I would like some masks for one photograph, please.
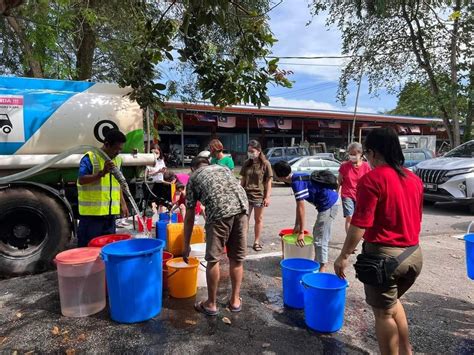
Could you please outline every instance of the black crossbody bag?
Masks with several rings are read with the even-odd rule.
[[[384,286],[388,285],[391,277],[396,268],[414,252],[418,248],[418,244],[407,248],[397,257],[379,255],[379,254],[366,253],[358,254],[356,263],[354,265],[356,272],[356,276],[362,283],[374,286]]]

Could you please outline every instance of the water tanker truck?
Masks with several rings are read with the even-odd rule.
[[[78,216],[76,183],[79,163],[86,146],[101,147],[106,133],[109,129],[120,129],[128,139],[121,155],[123,162],[122,171],[133,193],[137,194],[141,175],[145,166],[154,164],[154,154],[144,154],[143,112],[138,105],[127,96],[130,90],[113,84],[9,77],[0,77],[0,275],[19,275],[41,271],[47,268],[56,254],[66,248],[76,232],[76,221]]]

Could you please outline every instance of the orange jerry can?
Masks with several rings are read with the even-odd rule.
[[[167,251],[171,253],[176,257],[182,255],[182,251],[184,247],[184,223],[172,223],[167,225]],[[204,243],[205,241],[204,228],[199,225],[194,225],[192,234],[191,239],[191,244],[200,243]]]

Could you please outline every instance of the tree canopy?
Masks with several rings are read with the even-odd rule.
[[[438,112],[446,127],[452,146],[460,145],[460,119],[464,120],[469,133],[474,113],[474,73],[473,50],[474,10],[472,2],[467,0],[397,0],[393,1],[379,0],[342,0],[338,1],[326,0],[313,0],[313,14],[327,13],[327,26],[336,26],[342,32],[342,52],[348,59],[340,78],[339,99],[344,101],[347,94],[348,83],[359,78],[361,71],[368,80],[370,93],[376,93],[378,89],[384,88],[394,93],[399,91],[407,82],[415,82],[426,83]],[[467,108],[464,113],[459,110],[458,104],[462,96],[467,102]]]
[[[202,98],[210,100],[214,105],[223,106],[240,103],[251,103],[257,105],[267,105],[269,100],[266,91],[269,84],[291,86],[283,71],[278,70],[277,60],[265,60],[276,40],[269,29],[267,15],[271,5],[269,0],[228,1],[224,0],[139,1],[135,0],[0,0],[0,46],[2,53],[0,60],[0,74],[79,80],[112,81],[132,88],[131,98],[137,101],[142,108],[151,107],[159,110],[163,101],[182,89],[184,93],[187,87],[180,87],[179,83],[166,77],[168,69],[180,62],[192,76]]]

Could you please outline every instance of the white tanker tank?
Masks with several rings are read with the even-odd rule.
[[[41,172],[21,181],[9,181],[8,177],[33,167],[40,166],[63,152],[85,145],[101,147],[107,130],[118,129],[126,135],[127,139],[122,153],[123,171],[128,181],[137,179],[145,166],[155,164],[154,154],[144,154],[143,112],[137,103],[128,98],[129,88],[121,88],[117,85],[100,83],[8,77],[0,77],[0,274],[15,275],[40,271],[47,267],[56,253],[64,249],[75,232],[75,220],[77,216],[77,193],[76,182],[79,162],[84,154],[71,154]]]

